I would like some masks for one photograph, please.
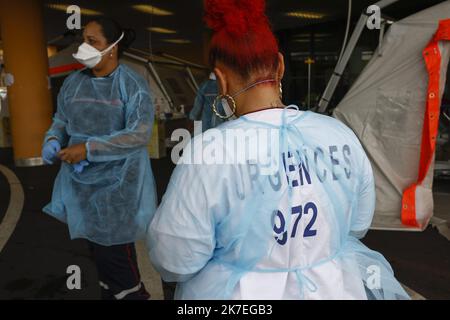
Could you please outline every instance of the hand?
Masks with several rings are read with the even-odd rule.
[[[53,164],[57,157],[57,156],[61,149],[61,146],[58,140],[54,139],[51,139],[44,144],[42,151],[42,157],[44,161],[44,163],[49,164]]]
[[[69,164],[77,164],[87,159],[87,152],[85,144],[77,144],[60,151],[58,155],[61,160]]]
[[[84,171],[84,167],[90,166],[88,165],[91,164],[87,161],[83,161],[81,162],[73,165],[73,167],[75,172],[80,174]]]

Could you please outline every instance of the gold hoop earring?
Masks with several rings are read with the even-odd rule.
[[[234,116],[236,111],[236,103],[233,97],[227,94],[225,95],[218,95],[215,99],[212,106],[213,111],[217,117],[221,118],[222,119],[227,120]],[[216,105],[218,100],[223,100],[221,99],[225,99],[229,102],[231,102],[232,114],[229,116],[225,116],[220,114],[217,109]]]

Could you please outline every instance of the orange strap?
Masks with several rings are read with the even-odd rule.
[[[56,67],[50,68],[49,71],[49,75],[52,76],[68,72],[85,68],[85,66],[81,64],[77,63],[73,63],[75,64],[64,65]]]
[[[425,116],[422,137],[418,181],[404,191],[402,202],[402,208],[401,217],[403,225],[414,227],[420,227],[416,219],[415,196],[415,192],[418,185],[421,185],[426,177],[432,163],[435,152],[438,131],[441,101],[440,100],[440,90],[441,64],[442,60],[439,48],[439,42],[445,40],[450,40],[450,19],[440,21],[438,29],[433,38],[423,52],[428,73],[429,81],[427,95]]]

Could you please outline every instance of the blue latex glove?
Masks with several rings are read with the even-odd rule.
[[[57,154],[61,151],[61,146],[58,140],[54,139],[47,141],[44,145],[42,151],[42,157],[44,161],[44,163],[49,164],[54,164],[54,162],[57,158]]]
[[[80,161],[82,162],[73,165],[74,171],[79,174],[83,172],[84,168],[84,167],[89,166],[89,162],[85,160],[86,161]]]

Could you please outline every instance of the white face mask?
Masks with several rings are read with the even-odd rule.
[[[100,51],[87,43],[83,43],[78,49],[78,53],[72,55],[76,60],[87,67],[91,69],[95,67],[95,66],[99,64],[103,56],[107,53],[124,38],[124,33],[122,33],[119,39],[109,47],[103,51]]]

